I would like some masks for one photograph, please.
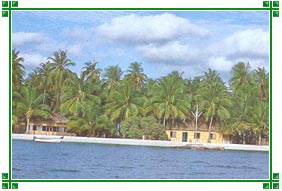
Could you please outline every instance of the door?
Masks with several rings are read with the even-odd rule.
[[[182,135],[182,142],[187,142],[188,133],[187,132],[183,132]]]

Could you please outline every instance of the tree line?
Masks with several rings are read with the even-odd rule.
[[[257,144],[261,144],[262,137],[267,137],[269,129],[269,73],[263,68],[251,69],[249,63],[240,62],[234,65],[231,70],[231,77],[227,83],[224,82],[217,71],[209,69],[200,76],[188,79],[183,77],[181,72],[173,71],[169,74],[158,79],[151,79],[144,72],[141,63],[135,62],[131,63],[127,70],[123,71],[118,65],[107,67],[104,71],[98,67],[98,62],[90,61],[85,63],[79,75],[69,69],[76,64],[67,56],[67,51],[59,50],[47,58],[47,62],[41,64],[25,77],[24,58],[19,56],[19,51],[13,48],[12,55],[12,121],[13,129],[17,129],[20,122],[25,121],[27,128],[31,119],[35,118],[48,119],[52,114],[60,113],[68,119],[67,130],[81,136],[103,136],[110,137],[121,136],[131,138],[140,138],[145,137],[151,139],[167,139],[164,128],[174,128],[195,121],[195,111],[200,112],[199,120],[206,124],[209,132],[215,127],[224,132],[235,133],[246,136],[251,135]]]

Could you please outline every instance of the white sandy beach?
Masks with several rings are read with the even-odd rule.
[[[144,146],[164,147],[177,148],[193,148],[216,149],[221,148],[225,150],[230,150],[253,151],[261,151],[268,152],[269,150],[269,146],[248,145],[236,144],[219,144],[203,143],[199,143],[177,142],[166,141],[152,140],[131,139],[109,138],[94,138],[82,137],[64,136],[62,142],[79,143],[85,143],[108,144],[125,145]],[[28,140],[32,141],[34,136],[35,135],[23,134],[13,134],[12,137],[15,140]],[[58,138],[58,136],[46,135],[36,135],[36,137],[43,138]]]

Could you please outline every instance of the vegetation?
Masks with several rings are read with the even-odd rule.
[[[13,93],[13,127],[18,129],[19,123],[25,122],[27,127],[32,118],[47,118],[57,112],[68,118],[68,131],[81,136],[89,136],[112,137],[120,136],[129,138],[166,139],[165,128],[175,128],[194,123],[196,114],[198,119],[196,124],[198,128],[198,121],[205,123],[209,132],[215,129],[243,136],[243,143],[261,144],[263,138],[267,138],[269,127],[269,75],[264,68],[251,69],[248,63],[236,63],[231,70],[231,77],[228,83],[224,82],[219,73],[211,69],[205,72],[202,76],[198,76],[193,79],[185,79],[177,71],[173,71],[168,75],[154,80],[149,78],[144,72],[141,63],[135,62],[131,63],[128,69],[124,71],[118,66],[111,66],[103,70],[99,68],[97,61],[86,62],[79,75],[70,70],[70,66],[76,65],[67,55],[67,51],[59,50],[49,57],[47,63],[41,63],[39,67],[25,77],[24,58],[19,57],[19,51],[14,49],[12,54],[13,58],[12,89]],[[250,139],[247,135],[253,135]]]

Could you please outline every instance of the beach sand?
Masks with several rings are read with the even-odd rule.
[[[183,148],[203,150],[229,150],[252,151],[263,151],[268,152],[269,150],[269,146],[263,145],[262,146],[258,145],[254,145],[232,144],[224,144],[204,143],[200,143],[178,142],[167,141],[153,140],[132,139],[110,138],[100,138],[84,137],[64,136],[62,142],[77,143],[85,143],[108,144],[123,145],[146,146],[163,147],[176,148]],[[39,138],[58,138],[61,136],[43,135],[18,134],[13,134],[11,139],[18,140],[28,140],[32,141],[34,136],[38,137]]]

